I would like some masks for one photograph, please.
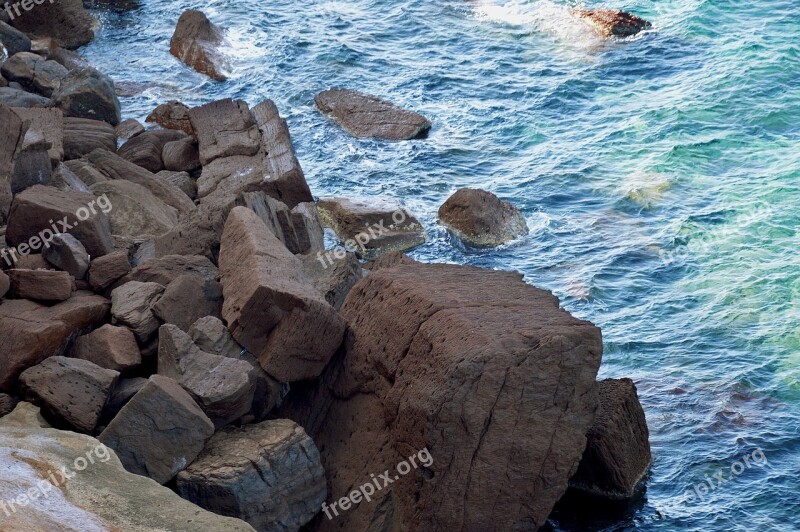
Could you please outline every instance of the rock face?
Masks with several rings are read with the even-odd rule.
[[[577,468],[597,406],[596,376],[602,353],[601,331],[589,323],[578,320],[559,308],[558,300],[551,294],[523,283],[519,274],[456,266],[412,264],[376,271],[354,286],[340,312],[350,325],[345,343],[346,353],[328,366],[315,392],[298,403],[289,398],[280,415],[290,417],[306,428],[320,449],[329,478],[329,491],[334,502],[370,477],[370,473],[392,470],[414,452],[427,449],[431,460],[393,481],[390,489],[376,493],[373,502],[353,508],[331,521],[321,520],[318,530],[535,530],[544,523],[554,504],[566,492],[568,479]]]
[[[599,34],[605,37],[625,37],[634,35],[644,30],[652,27],[651,23],[641,18],[626,12],[615,10],[599,10],[571,9],[570,12],[593,27]]]
[[[164,291],[165,287],[157,283],[146,283],[131,281],[113,290],[111,297],[112,303],[111,310],[114,324],[119,324],[127,327],[133,331],[138,341],[144,343],[155,333],[159,326],[159,322],[151,310]]]
[[[60,0],[56,2],[45,2],[37,4],[34,8],[28,11],[20,10],[19,16],[15,17],[11,23],[15,28],[29,34],[52,37],[61,46],[68,49],[74,49],[89,43],[94,37],[94,27],[100,23],[85,9],[81,0]]]
[[[311,203],[301,203],[290,210],[286,204],[270,197],[262,192],[249,192],[241,194],[246,206],[255,212],[265,223],[271,232],[294,254],[308,253],[324,249],[324,234],[321,220],[315,204]]]
[[[216,513],[242,519],[258,530],[293,532],[300,529],[317,514],[326,497],[325,473],[321,465],[317,448],[300,426],[289,420],[271,420],[256,425],[227,429],[214,435],[196,461],[177,476],[177,491],[182,497]]]
[[[165,144],[161,154],[163,165],[166,170],[180,172],[191,172],[200,168],[199,153],[196,141],[192,138],[187,137]]]
[[[225,43],[224,31],[210,22],[202,12],[195,10],[188,10],[181,15],[178,21],[175,32],[170,43],[170,53],[183,62],[197,71],[207,75],[217,81],[223,81],[228,78],[224,72],[225,66],[225,60],[217,48]]]
[[[158,198],[147,187],[125,180],[112,180],[95,184],[91,188],[92,193],[98,196],[106,196],[114,207],[109,214],[113,234],[131,237],[157,236],[168,231],[178,223],[178,211]]]
[[[115,92],[113,81],[107,76],[92,68],[82,68],[70,72],[61,82],[60,86],[52,95],[53,105],[61,109],[65,116],[90,119],[104,121],[113,126],[119,125],[121,115],[120,104]]]
[[[608,379],[599,382],[599,408],[593,424],[587,435],[587,446],[577,471],[570,481],[571,487],[610,499],[626,499],[633,496],[637,487],[649,468],[652,460],[649,442],[649,434],[644,412],[640,404],[634,383],[629,379]]]
[[[341,343],[346,324],[335,311],[315,290],[311,282],[303,273],[300,261],[279,242],[254,212],[243,207],[236,207],[229,215],[222,238],[219,264],[224,296],[223,314],[234,337],[243,346],[256,355],[265,371],[280,381],[289,382],[317,377]]]
[[[64,121],[64,154],[65,160],[79,159],[97,149],[104,149],[112,152],[116,151],[116,139],[114,127],[105,121],[82,118],[66,117]],[[89,186],[94,182],[88,182]]]
[[[400,108],[391,103],[376,97],[350,90],[338,89],[331,89],[318,94],[315,99],[315,103],[321,112],[333,120],[355,137],[394,141],[407,140],[424,137],[431,128],[431,122],[420,114]]]
[[[528,228],[524,216],[514,205],[506,201],[502,201],[493,194],[487,191],[478,189],[460,189],[449,198],[440,208],[438,212],[440,221],[457,235],[467,244],[478,247],[495,246],[505,243],[528,233]]]
[[[71,357],[89,361],[103,368],[121,372],[137,367],[141,364],[141,355],[134,334],[128,329],[124,327],[118,327],[106,324],[89,334],[77,338],[69,353]]]
[[[64,301],[70,298],[74,289],[74,280],[68,272],[43,270],[13,269],[8,271],[10,282],[10,293],[13,297],[32,300],[49,302]]]
[[[49,263],[79,280],[84,278],[89,268],[89,256],[84,246],[75,237],[68,233],[61,233],[54,236],[49,245],[42,250],[42,255]]]
[[[317,290],[331,306],[339,311],[347,295],[354,285],[364,277],[364,272],[354,254],[339,250],[298,257],[302,260],[305,273],[311,280]]]
[[[155,530],[223,530],[233,532],[253,532],[253,528],[242,521],[208,512],[181,498],[172,491],[147,478],[126,472],[116,454],[94,438],[72,432],[43,428],[38,421],[37,410],[27,403],[20,403],[14,413],[0,420],[0,499],[8,504],[22,494],[39,494],[25,505],[15,505],[15,511],[1,514],[4,530],[80,530],[86,532],[121,530],[128,532],[151,532]],[[88,463],[82,472],[75,469],[84,462]],[[69,479],[57,473],[66,469]],[[57,485],[49,476],[51,471]]]
[[[323,223],[334,230],[346,249],[356,253],[360,258],[371,260],[384,253],[406,251],[422,244],[426,241],[426,235],[421,223],[395,200],[380,198],[362,198],[358,199],[338,198],[323,198],[317,203]]]
[[[99,437],[100,441],[115,451],[127,471],[148,477],[163,485],[195,460],[214,431],[214,425],[200,409],[190,395],[173,380],[159,375],[153,375],[142,389],[126,404]]]
[[[8,86],[0,87],[0,104],[15,108],[26,108],[43,107],[47,106],[49,100],[45,97],[35,94],[29,93],[21,89]]]
[[[4,417],[13,411],[16,405],[16,401],[9,395],[4,393],[0,393],[0,418]]]
[[[146,118],[146,122],[153,122],[158,124],[167,129],[182,131],[191,136],[195,135],[188,115],[189,107],[180,102],[173,100],[159,106]]]
[[[117,371],[102,368],[88,361],[57,356],[48,359],[22,373],[20,377],[20,384],[27,397],[31,397],[53,415],[65,421],[79,431],[87,433],[94,432],[106,403],[119,375]]]

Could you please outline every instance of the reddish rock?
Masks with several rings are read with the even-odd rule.
[[[195,10],[187,10],[180,17],[170,43],[170,53],[183,62],[197,71],[207,75],[217,81],[223,81],[227,79],[225,72],[225,60],[218,48],[225,44],[224,30],[211,23],[202,12]]]
[[[4,298],[10,287],[10,280],[7,274],[0,270],[0,298]]]
[[[152,309],[164,291],[164,286],[157,283],[143,283],[132,280],[113,290],[111,297],[112,304],[111,311],[113,319],[112,323],[122,325],[131,329],[140,343],[144,344],[155,333],[159,326],[159,322]]]
[[[21,149],[28,126],[22,119],[8,107],[0,103],[0,122],[3,126],[0,130],[0,223],[6,222],[12,202],[11,179],[18,153]]]
[[[20,10],[20,16],[14,18],[10,25],[28,34],[51,37],[61,46],[68,49],[74,49],[89,43],[94,37],[93,28],[100,23],[85,9],[82,0],[60,0],[56,2],[44,2],[36,5],[28,11]]]
[[[384,268],[389,268],[402,265],[419,263],[403,253],[397,252],[392,252],[381,256],[374,260],[368,262],[363,265],[363,269],[371,271],[377,271]]]
[[[314,203],[301,203],[290,210],[286,204],[269,196],[263,192],[248,192],[241,194],[246,206],[255,212],[262,219],[273,234],[294,254],[310,253],[324,249],[324,234],[320,215]]]
[[[488,191],[477,189],[460,189],[449,198],[439,209],[438,215],[441,222],[469,245],[480,247],[487,246],[496,246],[510,241],[521,236],[528,234],[528,228],[524,216],[513,204],[507,201],[502,201],[496,196]]]
[[[169,129],[182,131],[191,136],[195,135],[188,115],[189,107],[182,103],[174,100],[158,106],[146,119],[146,122],[158,124],[165,128]]]
[[[99,291],[104,290],[131,271],[131,265],[126,251],[119,251],[94,259],[90,264],[88,274],[88,279],[91,286],[95,291]]]
[[[162,152],[166,144],[185,138],[185,134],[181,132],[172,130],[152,130],[140,134],[127,141],[124,145],[119,148],[118,155],[124,159],[150,171],[156,173],[165,169],[164,163],[162,159]]]
[[[55,301],[64,301],[70,298],[74,290],[75,283],[74,279],[69,273],[61,271],[43,270],[12,269],[7,271],[10,281],[10,295],[15,298],[54,302]]]
[[[317,291],[323,296],[328,303],[336,309],[340,309],[347,295],[355,284],[363,278],[365,273],[355,255],[341,250],[333,250],[309,255],[299,256],[306,274],[312,282]]]
[[[235,156],[251,156],[259,153],[261,136],[259,130],[246,102],[239,100],[224,99],[193,108],[187,112],[199,144],[200,156],[200,161],[204,166],[217,159]]]
[[[134,334],[128,329],[124,327],[118,327],[107,324],[90,333],[77,338],[69,353],[71,357],[87,360],[103,368],[121,372],[137,367],[141,364],[142,358]]]
[[[170,255],[147,260],[132,270],[122,281],[154,282],[166,286],[179,277],[185,275],[193,275],[208,280],[215,280],[219,274],[217,267],[206,257],[200,256]]]
[[[97,149],[103,149],[114,153],[117,149],[116,138],[116,131],[114,127],[103,121],[84,118],[64,117],[64,157],[66,161],[78,159]],[[85,182],[89,185],[95,184],[95,179]]]
[[[593,27],[599,34],[605,37],[610,37],[614,36],[625,37],[634,35],[644,30],[652,27],[651,23],[639,17],[623,11],[602,9],[598,10],[576,9],[571,9],[570,12]]]
[[[221,317],[223,298],[222,286],[219,282],[192,275],[183,275],[168,284],[162,296],[153,307],[154,314],[164,323],[177,325],[182,331],[188,331],[192,324],[202,317],[208,316]]]

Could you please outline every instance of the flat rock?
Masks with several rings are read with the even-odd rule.
[[[641,18],[626,12],[615,10],[601,9],[597,10],[577,9],[571,9],[570,13],[589,24],[592,27],[601,35],[605,37],[626,37],[634,35],[644,30],[653,27],[651,23]]]
[[[65,117],[64,122],[64,156],[65,160],[79,159],[97,149],[102,149],[112,152],[116,152],[116,136],[114,127],[103,121],[83,118]],[[89,186],[94,183],[88,182]]]
[[[440,221],[468,245],[479,247],[487,247],[501,245],[529,233],[524,216],[511,202],[501,200],[496,196],[488,191],[477,189],[460,189],[455,193],[440,207],[438,214]]]
[[[91,192],[97,196],[106,196],[114,207],[109,214],[113,234],[132,237],[156,236],[167,232],[177,224],[179,218],[177,210],[164,202],[153,194],[149,189],[134,182],[123,180],[111,180],[91,186]]]
[[[84,246],[72,235],[68,233],[59,233],[52,238],[42,251],[42,255],[44,259],[57,268],[69,274],[79,280],[84,278],[89,268],[90,258]]]
[[[162,296],[153,308],[153,312],[162,322],[175,325],[184,331],[188,331],[192,324],[202,317],[208,316],[221,317],[223,298],[222,286],[219,282],[189,274],[180,276],[168,284]]]
[[[12,269],[7,271],[10,282],[9,294],[16,298],[50,302],[64,301],[70,298],[75,288],[74,278],[68,273],[63,271],[16,269]]]
[[[20,15],[12,20],[11,25],[28,34],[51,37],[61,46],[68,49],[74,49],[89,43],[94,37],[94,29],[100,23],[85,9],[82,0],[60,0],[56,2],[46,2],[38,4],[28,11],[20,10]]]
[[[69,355],[72,357],[92,362],[100,367],[119,372],[123,372],[139,366],[143,361],[134,334],[130,329],[106,324],[92,332],[77,338],[70,350]]]
[[[210,22],[202,12],[195,10],[187,10],[180,17],[170,43],[170,53],[183,62],[197,71],[207,75],[217,81],[223,81],[227,79],[225,72],[226,62],[218,48],[225,44],[224,30]]]
[[[188,115],[189,107],[178,101],[172,100],[157,107],[146,117],[146,122],[151,123],[156,123],[167,129],[177,130],[185,132],[187,135],[194,136],[194,132]]]
[[[131,271],[131,265],[126,251],[118,251],[95,259],[91,261],[88,272],[88,278],[91,288],[97,291],[106,289],[122,277]]]
[[[144,343],[155,333],[159,326],[159,322],[153,313],[152,309],[164,291],[164,286],[157,283],[144,283],[136,281],[130,281],[113,290],[111,297],[112,305],[111,309],[112,317],[112,323],[125,326],[132,330],[140,343]]]
[[[53,92],[52,99],[53,105],[61,109],[67,117],[83,118],[104,121],[113,126],[118,125],[121,119],[120,103],[114,90],[114,83],[109,77],[93,68],[89,67],[74,70],[61,80],[59,88]]]
[[[259,153],[261,136],[257,125],[246,103],[240,100],[223,99],[188,110],[188,115],[199,144],[200,161],[204,166],[217,159],[235,156],[251,156]]]

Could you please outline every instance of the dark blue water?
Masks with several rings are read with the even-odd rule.
[[[142,94],[122,99],[124,116],[142,119],[159,103],[174,98],[193,105],[228,96],[253,103],[273,98],[289,123],[300,159],[315,195],[387,196],[401,199],[426,225],[430,241],[413,254],[419,259],[522,271],[529,282],[554,291],[569,311],[602,327],[606,344],[601,377],[631,376],[637,383],[650,425],[654,462],[644,500],[622,513],[616,524],[555,522],[555,527],[660,530],[796,530],[800,487],[800,261],[796,252],[800,245],[800,3],[795,0],[625,0],[611,6],[631,10],[654,22],[655,29],[629,41],[603,42],[567,15],[566,2],[502,2],[352,0],[347,2],[229,1],[197,2],[145,0],[132,11],[97,11],[104,27],[84,55],[118,82],[148,83]],[[314,111],[313,95],[335,85],[380,95],[431,117],[435,125],[428,140],[391,144],[352,139]],[[521,207],[531,228],[530,236],[497,250],[469,251],[452,241],[436,221],[437,208],[455,189],[466,186],[486,188]],[[214,84],[168,55],[168,42],[181,11],[197,7],[230,31],[231,80]],[[699,498],[693,487],[720,472],[728,481]],[[734,474],[730,468],[759,449],[766,460]]]

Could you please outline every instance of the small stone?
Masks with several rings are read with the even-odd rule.
[[[133,331],[138,341],[143,344],[153,335],[159,326],[159,321],[153,313],[152,308],[165,290],[165,286],[155,283],[143,283],[135,281],[131,281],[113,290],[111,295],[112,303],[112,323],[125,326]]]

